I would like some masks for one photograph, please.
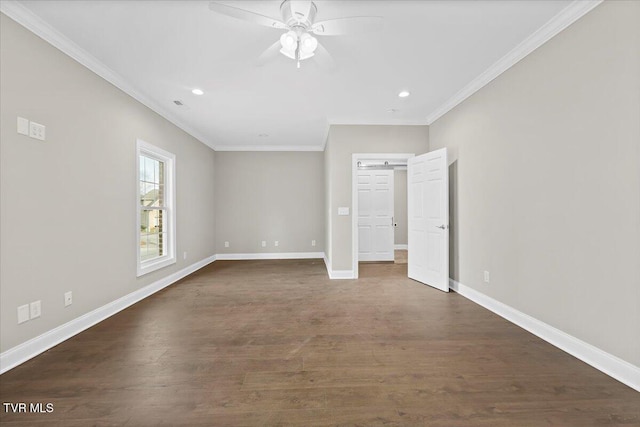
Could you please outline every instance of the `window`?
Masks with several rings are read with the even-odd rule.
[[[138,139],[137,144],[137,188],[137,277],[176,262],[175,252],[175,155]]]

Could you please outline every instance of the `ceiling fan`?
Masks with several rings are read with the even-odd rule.
[[[369,16],[347,17],[315,22],[317,8],[315,2],[302,0],[284,0],[280,6],[280,12],[281,18],[277,19],[262,15],[257,13],[212,1],[208,4],[211,11],[272,28],[284,31],[278,40],[260,55],[257,63],[264,63],[274,56],[279,52],[285,56],[295,60],[299,69],[301,61],[315,56],[317,61],[322,65],[330,67],[333,61],[330,55],[313,35],[322,36],[331,36],[362,33],[379,30],[382,25],[382,17]]]

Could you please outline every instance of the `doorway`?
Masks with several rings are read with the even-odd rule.
[[[359,246],[358,257],[359,262],[368,261],[394,261],[394,244],[395,228],[394,224],[395,198],[394,171],[392,167],[388,167],[388,162],[384,161],[386,165],[380,165],[376,163],[359,162],[357,186],[358,192],[358,220]]]
[[[352,155],[352,263],[354,271],[354,278],[358,278],[358,262],[363,261],[394,261],[396,248],[406,249],[406,219],[400,217],[407,212],[406,203],[406,163],[409,158],[414,157],[414,153],[364,153]],[[400,188],[400,196],[404,188],[404,206],[396,208],[396,188]],[[405,180],[404,186],[396,182],[395,169],[399,171],[397,178]],[[397,233],[404,225],[405,237]],[[400,239],[400,243],[396,243],[396,239]]]
[[[448,213],[449,197],[447,148],[443,148],[417,156],[413,154],[352,154],[352,261],[354,278],[359,278],[360,229],[359,225],[360,209],[358,171],[370,161],[373,169],[389,169],[393,164],[398,165],[404,161],[407,166],[407,219],[408,237],[407,241],[408,269],[408,277],[417,281],[446,292],[449,292],[449,234]],[[391,185],[386,185],[385,189],[391,189]],[[387,237],[385,242],[393,241]],[[369,185],[368,190],[375,188]],[[385,200],[390,200],[388,194]],[[385,223],[389,224],[388,217]]]

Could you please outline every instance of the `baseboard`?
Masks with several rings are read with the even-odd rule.
[[[408,245],[406,244],[394,244],[394,250],[408,250]]]
[[[324,253],[320,252],[294,252],[292,253],[242,253],[220,254],[216,254],[216,260],[263,260],[286,259],[321,259],[324,257]]]
[[[81,316],[10,349],[0,354],[0,374],[5,372],[19,365],[83,331],[168,286],[216,260],[216,255],[204,259],[168,276]]]
[[[335,280],[354,279],[354,274],[353,270],[330,270],[332,271],[328,271],[329,277],[330,279]]]
[[[640,392],[640,368],[545,323],[460,283],[450,279],[450,288],[466,298],[482,306],[555,346],[619,381]]]
[[[331,280],[354,279],[354,270],[334,270],[332,269],[330,260],[326,256],[326,254],[323,256],[326,267],[328,275]]]

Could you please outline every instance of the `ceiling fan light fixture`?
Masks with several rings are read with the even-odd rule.
[[[297,47],[298,39],[297,34],[293,31],[289,31],[285,33],[280,37],[280,42],[283,49],[290,51],[295,51]]]
[[[317,6],[313,0],[283,0],[280,4],[280,18],[274,18],[237,7],[222,4],[217,1],[211,1],[208,8],[216,13],[243,20],[267,27],[285,30],[278,41],[274,43],[261,54],[258,62],[263,63],[267,58],[278,51],[289,58],[294,59],[299,69],[301,60],[312,57],[317,52],[316,58],[326,66],[331,66],[333,61],[327,51],[312,34],[323,36],[328,35],[333,36],[337,35],[363,33],[380,30],[383,18],[378,16],[358,16],[337,18],[316,22]],[[277,48],[280,43],[281,49]]]
[[[300,38],[300,49],[302,53],[307,54],[312,54],[316,49],[318,45],[318,42],[316,38],[312,36],[308,33],[303,33]]]
[[[296,51],[294,50],[287,49],[283,47],[284,48],[280,49],[280,53],[287,57],[295,60],[296,58]]]
[[[310,58],[314,56],[314,52],[305,52],[301,51],[300,54],[299,58],[300,60],[304,60]]]

